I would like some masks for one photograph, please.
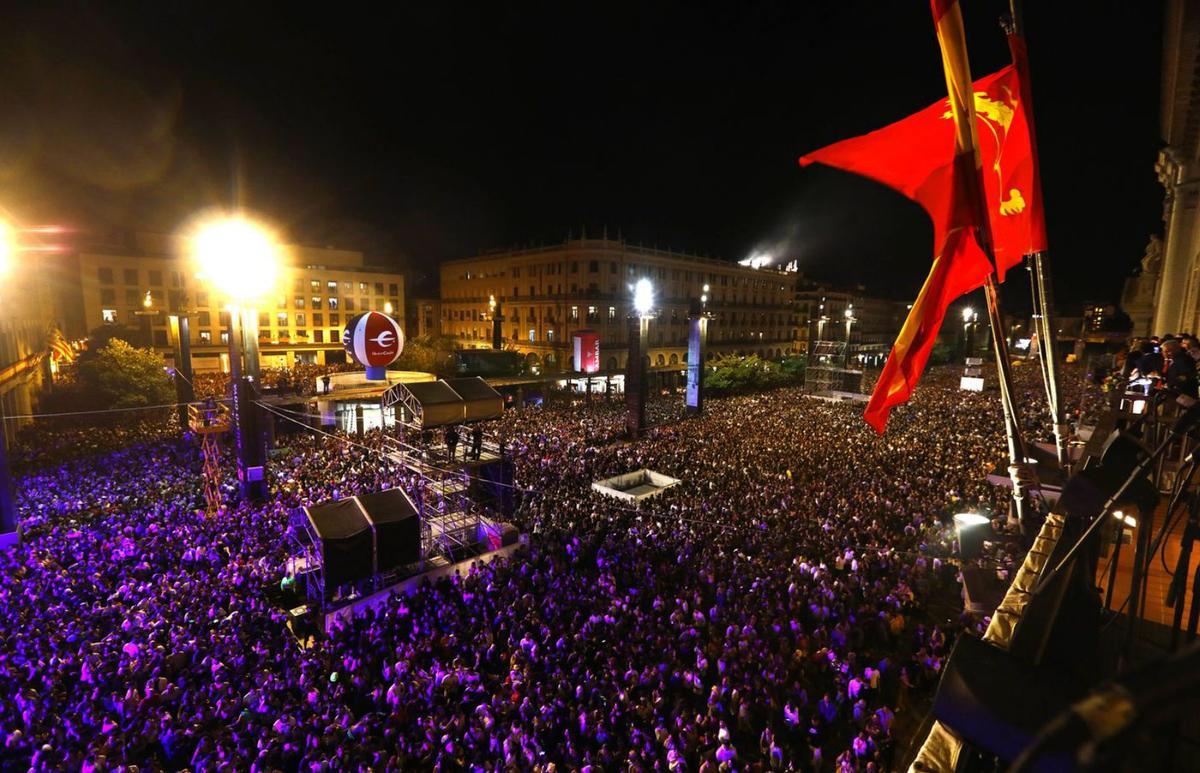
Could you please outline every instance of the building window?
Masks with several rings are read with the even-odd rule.
[[[324,317],[323,313],[313,313],[313,320],[314,326],[324,326]]]
[[[310,292],[315,293],[319,293],[321,288],[321,284],[319,280],[310,280]]]
[[[375,295],[383,295],[384,293],[383,289],[385,284],[382,282],[376,282],[374,285]]]
[[[593,260],[589,262],[589,273],[598,273],[599,269],[598,261]]]
[[[322,306],[321,298],[316,296],[310,298],[312,303],[311,308],[316,309],[320,309]]]
[[[260,330],[264,330],[270,327],[270,316],[268,312],[260,312],[258,315],[258,326]]]
[[[597,306],[588,306],[587,311],[587,320],[590,324],[597,320]]]
[[[338,291],[338,285],[337,281],[328,281],[326,284],[327,290],[328,295],[336,295]]]
[[[280,311],[276,315],[276,326],[280,328],[287,328],[288,324],[288,313]]]
[[[392,296],[399,296],[398,283],[389,283],[388,288],[388,294]]]
[[[197,317],[197,321],[198,325],[206,327],[211,324],[211,316],[209,311],[203,311],[198,313]]]
[[[161,270],[151,270],[148,272],[149,278],[149,285],[157,287],[163,285],[162,272]]]
[[[294,306],[298,309],[302,309],[306,307],[306,299],[302,296],[294,296]]]
[[[547,329],[547,341],[552,343],[555,339],[555,331],[552,329]]]
[[[297,327],[302,327],[306,326],[306,317],[304,313],[297,313],[295,316],[295,323]]]
[[[115,304],[115,290],[111,288],[101,288],[101,304],[111,305]]]
[[[230,314],[228,311],[219,311],[218,314],[218,324],[223,327],[225,327],[229,325],[231,321]]]
[[[318,329],[313,331],[313,341],[317,343],[324,343],[324,330]],[[316,325],[316,321],[314,320],[314,321]]]
[[[113,284],[113,272],[112,268],[102,267],[98,269],[98,274],[99,282],[103,284]]]
[[[530,328],[528,332],[528,340],[532,343],[536,342],[536,328]]]
[[[328,308],[331,310],[337,310],[339,307],[339,298],[331,297],[327,299]]]
[[[570,322],[578,322],[579,316],[579,310],[578,306],[570,306]]]
[[[207,330],[203,330],[199,332],[199,340],[201,344],[211,344],[211,332]]]
[[[227,345],[229,342],[229,333],[226,329],[220,332],[220,339],[221,343]]]
[[[331,313],[329,316],[329,323],[332,325],[340,325],[340,313]]]
[[[608,309],[608,321],[615,321],[617,314],[616,307],[610,306]]]
[[[368,293],[368,283],[359,281],[359,293]],[[468,277],[469,279],[469,274]]]
[[[138,271],[135,269],[125,269],[123,272],[124,284],[129,285],[138,285]]]
[[[124,294],[125,304],[129,306],[140,306],[142,301],[142,297],[136,288],[126,288]]]
[[[117,321],[117,313],[116,309],[106,308],[102,310],[102,319],[104,323],[115,324]]]
[[[359,298],[359,309],[362,311],[369,311],[371,307],[368,298]]]

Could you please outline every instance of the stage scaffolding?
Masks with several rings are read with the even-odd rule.
[[[854,369],[851,365],[857,363],[857,352],[843,341],[817,341],[813,344],[805,371],[804,387],[809,394],[824,395],[839,393],[862,394],[863,373],[861,369]]]
[[[221,476],[220,451],[220,436],[231,431],[231,413],[228,405],[220,404],[189,404],[188,409],[188,418],[189,428],[200,438],[203,461],[204,494],[206,505],[206,512],[210,515],[217,513],[223,505],[220,490]]]

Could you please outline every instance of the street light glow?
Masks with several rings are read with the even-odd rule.
[[[384,305],[384,312],[390,316],[393,312],[394,308],[392,303],[388,300]]]
[[[204,221],[196,227],[189,240],[191,257],[197,268],[197,276],[236,303],[252,302],[266,297],[275,289],[280,269],[280,261],[276,244],[271,234],[260,225],[240,215],[218,217]]]
[[[964,322],[969,322],[973,319],[974,311],[970,306],[963,308],[962,317]]]
[[[15,252],[14,237],[14,233],[10,225],[4,221],[0,221],[0,277],[7,275],[12,268],[14,263],[13,254]]]
[[[648,315],[652,308],[654,303],[653,286],[649,279],[643,278],[638,280],[634,288],[634,292],[633,305],[638,314],[642,316]]]

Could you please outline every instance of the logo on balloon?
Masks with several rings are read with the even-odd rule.
[[[386,380],[386,367],[396,360],[403,350],[404,338],[402,330],[391,316],[379,312],[371,311],[355,316],[349,320],[343,332],[342,344],[352,359],[365,367],[368,380]]]

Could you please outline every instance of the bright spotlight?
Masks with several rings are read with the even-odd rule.
[[[970,307],[964,307],[962,313],[962,317],[964,322],[970,322],[974,315],[974,310]]]
[[[954,514],[953,519],[959,544],[959,555],[962,560],[970,560],[979,556],[982,551],[984,541],[992,536],[990,521],[987,517],[981,514],[972,512],[965,512]]]
[[[990,523],[990,519],[981,514],[972,512],[956,513],[953,518],[956,527],[961,528],[966,528],[974,526],[980,526],[984,524]]]
[[[1134,517],[1126,515],[1122,510],[1115,510],[1112,514],[1114,518],[1121,522],[1126,526],[1133,528],[1137,528],[1137,521]]]
[[[649,279],[643,278],[638,280],[634,288],[634,292],[633,303],[635,311],[641,316],[645,316],[649,314],[653,307],[654,301],[654,295],[653,286]]]
[[[394,308],[393,304],[389,301],[386,301],[384,305],[384,312],[389,315],[393,314]]]
[[[236,303],[248,303],[267,297],[276,287],[280,269],[280,258],[274,238],[264,227],[240,215],[218,217],[199,223],[189,238],[189,250],[199,278]]]
[[[14,264],[15,240],[15,235],[13,230],[9,224],[0,220],[0,276],[5,276],[12,268]]]

